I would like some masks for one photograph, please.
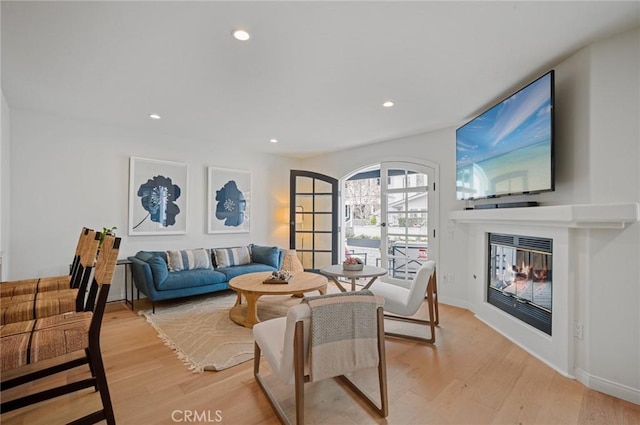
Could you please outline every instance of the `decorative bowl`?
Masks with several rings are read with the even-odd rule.
[[[363,270],[364,264],[347,264],[343,263],[343,270],[348,271],[359,271]]]

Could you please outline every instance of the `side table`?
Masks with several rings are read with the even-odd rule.
[[[125,305],[130,305],[133,312],[134,308],[134,287],[131,267],[132,261],[126,258],[124,259],[118,259],[116,265],[117,266],[121,265],[125,266],[124,280],[125,286]],[[131,299],[129,302],[128,293],[129,278],[131,275]],[[137,295],[139,300],[139,289]]]

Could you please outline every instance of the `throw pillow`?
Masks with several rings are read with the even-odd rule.
[[[211,261],[209,255],[205,249],[196,249],[193,250],[167,251],[168,266],[170,271],[178,271],[196,269],[204,269],[211,268]]]
[[[252,262],[259,263],[271,266],[277,269],[279,265],[279,249],[276,247],[261,246],[255,245],[251,245],[251,254]]]
[[[222,248],[214,249],[215,257],[217,265],[219,268],[225,267],[248,264],[252,261],[251,260],[250,253],[248,247],[236,247],[232,248]]]

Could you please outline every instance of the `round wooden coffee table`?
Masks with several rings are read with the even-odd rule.
[[[228,286],[233,290],[237,292],[237,298],[235,306],[230,311],[229,316],[232,321],[240,325],[251,328],[260,321],[257,315],[257,302],[260,297],[264,295],[300,295],[307,292],[318,291],[325,295],[328,281],[326,277],[314,273],[304,272],[292,273],[292,278],[287,284],[264,284],[264,280],[271,276],[271,272],[262,272],[245,274],[231,279]],[[247,302],[246,306],[242,305],[242,299],[243,295]]]

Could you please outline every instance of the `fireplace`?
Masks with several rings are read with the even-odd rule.
[[[488,262],[488,275],[487,302],[548,335],[552,335],[552,308],[553,300],[552,239],[526,236],[495,233],[489,233]]]

